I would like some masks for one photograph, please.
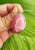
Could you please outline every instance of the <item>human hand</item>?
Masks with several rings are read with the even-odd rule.
[[[12,12],[11,12],[13,10],[14,6],[17,6],[19,12],[20,11],[20,13],[23,13],[23,10],[22,7],[19,4],[5,4],[5,5],[0,5],[0,49],[5,41],[7,40],[13,33],[12,34],[11,23],[12,21],[11,21],[12,20],[11,17],[13,17],[13,14],[11,14]],[[15,8],[14,13],[18,13],[16,12],[16,8]],[[17,14],[14,14],[14,16]],[[8,17],[8,16],[10,16]],[[8,19],[6,20],[6,19]],[[3,21],[4,20],[4,21]],[[8,20],[8,21],[7,21]]]

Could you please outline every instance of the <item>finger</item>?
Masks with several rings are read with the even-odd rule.
[[[22,13],[23,13],[23,9],[20,4],[6,4],[7,6],[7,10],[10,12],[14,6],[17,6],[18,10]]]
[[[16,4],[3,4],[5,5],[0,5],[0,16],[4,16],[8,14],[8,12],[10,12],[14,6],[17,6],[18,8],[21,12],[22,14],[23,10],[21,6],[22,5]]]

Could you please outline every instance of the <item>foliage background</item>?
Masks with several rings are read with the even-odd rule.
[[[23,15],[25,16],[26,20],[26,26],[24,30],[24,31],[19,34],[15,34],[13,35],[6,41],[1,49],[2,50],[35,50],[35,0],[0,0],[0,6],[1,4],[10,3],[17,3],[21,4],[21,5],[23,8],[23,10],[33,10],[31,11],[24,11]]]

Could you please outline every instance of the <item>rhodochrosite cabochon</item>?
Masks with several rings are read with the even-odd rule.
[[[25,17],[21,14],[17,14],[14,18],[12,23],[12,27],[13,33],[19,33],[23,31],[25,27],[26,23]]]

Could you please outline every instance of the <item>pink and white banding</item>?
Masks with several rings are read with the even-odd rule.
[[[21,14],[17,14],[14,18],[12,23],[12,27],[13,33],[19,33],[23,31],[25,27],[26,23],[25,17]]]

